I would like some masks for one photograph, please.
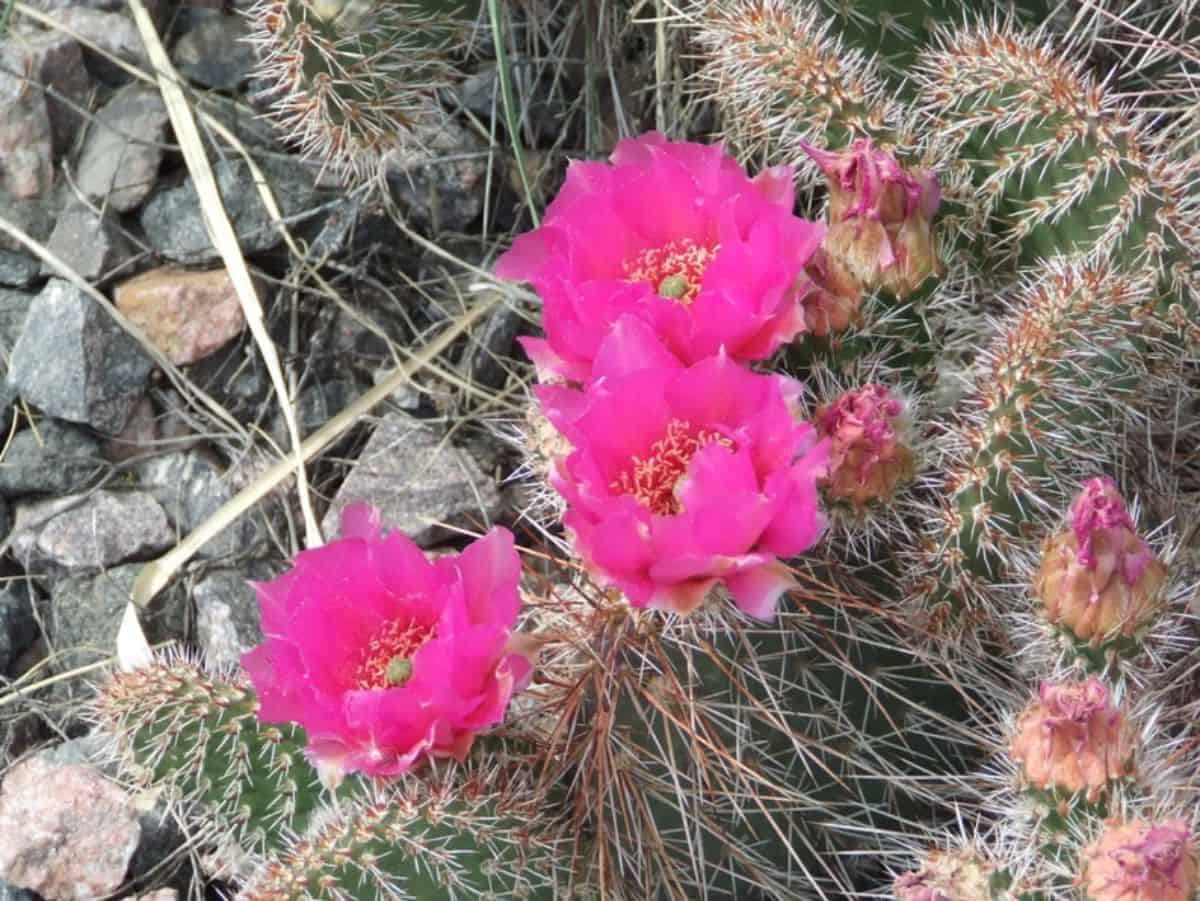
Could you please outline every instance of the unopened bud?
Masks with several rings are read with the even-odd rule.
[[[932,221],[940,204],[940,190],[935,176],[926,170],[907,170],[889,153],[875,148],[869,139],[859,139],[846,152],[829,152],[804,144],[804,148],[826,175],[829,188],[829,231],[822,246],[867,292],[883,288],[901,300],[910,295],[929,277],[942,271],[932,234]]]
[[[1022,780],[1031,787],[1057,791],[1068,796],[1083,792],[1089,801],[1097,801],[1111,782],[1129,773],[1133,756],[1132,738],[1125,716],[1112,704],[1109,689],[1098,679],[1094,677],[1080,684],[1042,684],[1038,700],[1020,715],[1011,751],[1012,758],[1020,765]]]
[[[1175,819],[1159,823],[1110,821],[1097,841],[1082,852],[1080,880],[1086,897],[1092,901],[1192,901],[1198,888],[1196,855],[1191,846],[1190,830],[1183,819]]]
[[[840,262],[831,256],[822,248],[818,248],[805,268],[805,273],[812,284],[801,300],[807,333],[819,338],[843,331],[861,320],[860,309],[864,296],[860,281]]]
[[[903,403],[891,395],[885,385],[869,384],[858,389],[846,392],[830,404],[818,409],[815,419],[816,428],[821,435],[831,440],[829,471],[822,484],[828,498],[860,506],[875,501],[892,497],[900,484],[912,476],[915,460],[907,442],[908,425],[905,419]]]
[[[902,874],[893,882],[893,895],[896,901],[992,901],[990,882],[993,870],[972,848],[962,848],[951,851],[931,850],[920,870]]]
[[[1115,484],[1108,477],[1089,480],[1072,506],[1071,529],[1050,537],[1043,546],[1042,562],[1034,581],[1034,592],[1044,606],[1048,621],[1068,629],[1076,638],[1093,646],[1124,636],[1133,636],[1149,624],[1159,609],[1167,571],[1135,529]]]

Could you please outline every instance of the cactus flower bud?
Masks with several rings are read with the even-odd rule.
[[[844,330],[861,319],[860,309],[864,293],[858,279],[837,260],[819,247],[805,268],[805,273],[812,283],[812,287],[801,300],[807,332],[818,338]]]
[[[815,420],[819,435],[830,438],[831,450],[829,473],[822,483],[827,497],[859,506],[892,496],[900,484],[911,476],[914,468],[913,455],[905,440],[906,426],[903,403],[891,395],[885,385],[869,384],[858,389],[846,392],[833,402],[818,409]]]
[[[845,152],[824,151],[807,144],[803,148],[827,176],[829,188],[829,231],[821,247],[855,277],[864,290],[884,289],[901,299],[910,295],[931,275],[941,272],[932,234],[932,220],[940,204],[940,190],[935,176],[926,170],[907,170],[889,153],[875,148],[869,139],[859,139]]]
[[[1080,882],[1089,901],[1192,901],[1199,886],[1196,855],[1190,847],[1189,828],[1183,819],[1175,819],[1159,823],[1110,821],[1100,838],[1082,852]]]
[[[1167,571],[1137,532],[1113,480],[1102,477],[1089,480],[1072,506],[1070,529],[1050,537],[1043,547],[1042,562],[1034,581],[1034,592],[1043,604],[1048,621],[1065,627],[1078,639],[1094,646],[1119,637],[1133,635],[1149,623],[1159,608]]]
[[[1010,755],[1020,766],[1023,781],[1032,787],[1056,790],[1069,796],[1085,791],[1089,802],[1098,800],[1110,782],[1128,773],[1132,760],[1132,737],[1125,717],[1112,703],[1108,688],[1094,676],[1081,684],[1042,684],[1039,698],[1020,715]]]
[[[893,882],[893,894],[896,901],[989,901],[992,897],[990,886],[992,869],[971,847],[951,851],[931,850],[920,870],[902,874]]]

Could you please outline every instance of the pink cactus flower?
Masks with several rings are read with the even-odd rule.
[[[734,361],[762,360],[805,328],[800,301],[811,285],[802,269],[821,242],[824,226],[793,216],[792,172],[788,167],[771,168],[752,180],[720,146],[668,141],[657,131],[619,142],[609,163],[572,162],[564,186],[549,207],[541,227],[518,238],[496,264],[497,276],[530,282],[544,301],[546,339],[522,340],[542,379],[588,380],[599,345],[621,314],[634,314],[649,323],[681,361],[690,364],[714,355],[722,346]]]
[[[1083,851],[1081,858],[1083,869],[1082,880],[1085,896],[1092,901],[1191,901],[1200,887],[1196,854],[1193,849],[1189,826],[1182,818],[1153,823],[1139,820],[1123,823],[1118,820],[1109,821],[1104,832],[1095,843]]]
[[[597,352],[594,380],[585,392],[556,385],[536,389],[547,413],[576,449],[558,468],[551,481],[569,504],[563,521],[574,534],[578,552],[603,583],[617,586],[635,607],[655,607],[685,613],[697,607],[716,583],[723,582],[740,608],[757,618],[772,619],[779,597],[794,581],[781,559],[809,549],[822,532],[823,520],[817,508],[815,480],[825,469],[829,447],[817,441],[812,427],[794,420],[793,407],[799,388],[790,378],[754,374],[723,353],[688,367],[674,358],[645,322],[629,314],[618,321]]]
[[[477,733],[501,721],[511,695],[530,677],[530,662],[514,651],[513,629],[521,604],[518,591],[519,565],[511,533],[497,527],[459,553],[432,561],[404,534],[382,532],[378,511],[366,504],[354,504],[343,513],[341,538],[320,548],[299,553],[292,568],[273,581],[256,585],[266,641],[243,656],[243,663],[259,696],[262,721],[299,723],[308,733],[310,757],[328,769],[382,776],[404,773],[425,755],[464,757]]]
[[[892,154],[876,148],[868,138],[856,141],[846,152],[829,152],[807,144],[803,147],[827,177],[830,195],[829,213],[830,229],[822,248],[826,254],[856,278],[862,289],[870,291],[883,288],[904,299],[942,266],[935,253],[931,224],[940,204],[940,189],[936,178],[930,171],[905,169]]]

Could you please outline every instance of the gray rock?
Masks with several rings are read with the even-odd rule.
[[[37,295],[17,291],[0,289],[0,346],[4,352],[0,356],[9,358],[23,328],[31,305]]]
[[[215,92],[199,95],[198,102],[200,109],[209,114],[228,129],[249,148],[282,150],[281,137],[270,120],[263,117],[260,112],[237,97],[229,97]],[[206,136],[210,148],[222,153],[226,152],[228,146],[223,138],[209,134],[202,120],[199,125]]]
[[[28,287],[39,277],[41,265],[38,260],[25,255],[4,250],[0,250],[0,285],[15,287]]]
[[[341,379],[335,379],[316,383],[300,391],[295,407],[297,423],[302,439],[310,435],[343,409],[365,390],[352,381]],[[273,417],[270,430],[273,439],[282,447],[290,446],[287,428],[282,412],[277,412]]]
[[[140,205],[153,189],[163,154],[160,144],[164,139],[168,116],[159,92],[155,88],[134,83],[121,88],[98,112],[88,132],[77,167],[76,185],[89,198],[104,201],[110,208],[125,213]]]
[[[28,570],[92,570],[109,567],[131,560],[145,559],[172,546],[176,537],[160,504],[148,492],[99,490],[93,493],[19,504],[10,540],[13,555]]]
[[[66,281],[52,279],[33,301],[23,329],[12,351],[8,379],[20,396],[53,417],[88,424],[107,434],[119,434],[144,391],[153,363],[135,339],[128,335],[99,303]]]
[[[180,534],[187,534],[204,521],[233,496],[235,490],[218,466],[201,452],[170,453],[137,462],[134,470],[142,487],[157,499]],[[226,528],[197,552],[200,557],[215,558],[238,554],[255,540],[254,521],[244,515]]]
[[[96,215],[89,207],[81,203],[72,203],[63,210],[47,245],[48,249],[86,281],[94,284],[119,273],[134,254],[132,246],[113,219]],[[54,275],[57,270],[43,263],[42,274]]]
[[[498,511],[500,500],[493,477],[484,474],[470,454],[450,444],[430,425],[403,413],[393,411],[380,420],[321,523],[326,536],[339,535],[341,511],[350,503],[367,500],[379,509],[384,522],[412,537],[417,543],[428,547],[449,534],[434,522],[479,528],[486,525]]]
[[[11,673],[16,660],[36,639],[38,632],[32,601],[32,586],[26,580],[6,582],[0,589],[0,676]]]
[[[0,496],[13,497],[37,493],[59,495],[81,491],[104,470],[100,441],[82,428],[52,419],[43,419],[36,426],[22,430],[13,437],[0,463]]]
[[[220,256],[211,243],[202,216],[198,197],[193,183],[189,180],[180,186],[160,192],[144,208],[141,221],[150,244],[165,257],[181,262],[194,263],[215,261]],[[261,200],[250,170],[242,160],[223,159],[215,164],[214,169],[218,190],[244,253],[257,253],[278,246],[282,240]],[[306,169],[294,163],[264,160],[259,162],[285,218],[289,218],[315,206],[314,182]]]
[[[489,315],[483,326],[465,352],[463,367],[468,378],[479,385],[494,389],[503,387],[513,366],[511,360],[516,349],[516,339],[521,330],[522,320],[517,312],[506,306],[502,306]]]
[[[482,213],[488,166],[487,156],[481,139],[453,120],[447,118],[435,124],[420,126],[414,139],[404,152],[396,152],[387,160],[386,177],[392,194],[414,223],[435,231],[462,231]]]
[[[0,218],[28,235],[35,241],[44,242],[53,230],[59,206],[58,198],[54,195],[42,197],[19,197],[0,189]],[[0,233],[0,249],[15,253],[26,254],[30,251],[25,245],[4,233]]]
[[[15,886],[10,883],[0,880],[0,901],[43,901],[38,895],[25,889]]]
[[[21,74],[25,71],[26,57],[21,49],[8,44],[0,47],[0,108],[5,112],[0,118],[0,189],[22,198],[36,197],[49,191],[53,185],[54,163],[52,130],[44,92],[30,85]]]
[[[134,581],[141,568],[141,564],[132,564],[89,576],[68,576],[53,586],[46,624],[51,645],[60,653],[54,659],[54,668],[61,673],[111,656]],[[185,600],[180,592],[168,591],[161,594],[146,608],[139,611],[139,620],[150,643],[182,638],[186,613]],[[76,684],[72,694],[82,698],[84,685]]]
[[[181,73],[200,86],[221,90],[234,90],[248,79],[256,60],[254,50],[245,40],[247,32],[244,18],[212,11],[205,15],[199,10],[193,10],[191,17],[194,24],[177,42],[172,52],[172,59]]]
[[[215,570],[197,583],[193,591],[193,599],[196,609],[197,641],[209,663],[218,667],[233,667],[239,664],[241,655],[263,641],[260,614],[256,595],[245,574],[235,570]],[[269,574],[254,575],[263,580],[269,578]]]
[[[58,20],[65,26],[117,58],[126,62],[143,67],[148,65],[148,56],[138,30],[130,18],[118,11],[110,11],[79,6],[73,6],[58,12]],[[118,65],[103,55],[84,46],[83,51],[84,61],[89,71],[107,84],[116,85],[127,83],[132,77]],[[125,4],[118,4],[118,10]]]

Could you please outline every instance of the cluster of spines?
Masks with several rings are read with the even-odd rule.
[[[384,0],[375,4],[356,0],[258,0],[248,12],[252,41],[260,60],[256,74],[269,84],[269,114],[283,132],[308,155],[360,180],[374,176],[388,154],[417,145],[442,114],[435,94],[455,80],[452,56],[470,22],[464,0]]]
[[[892,98],[872,63],[859,50],[847,49],[832,35],[819,10],[788,0],[701,0],[692,11],[698,41],[709,55],[703,74],[708,92],[727,113],[727,133],[746,155],[764,156],[772,163],[798,164],[807,159],[802,146],[806,140],[833,147],[848,146],[855,138],[868,137],[885,149],[905,145],[905,108]]]
[[[916,73],[921,122],[934,158],[969,172],[977,227],[1000,237],[1001,260],[1031,261],[1068,254],[1133,270],[1147,266],[1165,277],[1194,244],[1195,230],[1181,213],[1188,182],[1183,166],[1157,143],[1145,119],[1119,102],[1087,73],[1082,62],[1065,57],[1045,36],[1008,25],[982,24],[943,33],[939,47],[924,53]]]
[[[103,732],[116,738],[126,769],[154,783],[169,785],[185,808],[248,850],[277,848],[287,830],[301,829],[320,801],[321,788],[317,774],[304,756],[305,734],[297,725],[260,723],[257,698],[242,677],[213,674],[194,661],[178,654],[128,672],[114,673],[98,692],[93,716]]]
[[[567,786],[572,833],[589,837],[577,846],[578,871],[592,872],[605,897],[740,898],[755,892],[781,897],[813,897],[861,888],[871,857],[845,853],[863,844],[899,809],[914,817],[937,797],[934,774],[951,760],[938,758],[925,726],[938,715],[908,701],[919,684],[927,704],[954,708],[954,692],[902,653],[888,651],[887,626],[871,617],[833,610],[784,611],[773,624],[749,623],[718,600],[683,620],[597,598],[577,604],[572,654],[559,654],[557,666],[544,667],[543,712],[547,720],[536,755],[549,786]],[[836,596],[836,589],[806,575],[810,599]]]
[[[182,655],[173,655],[112,676],[99,687],[92,714],[100,730],[115,740],[122,771],[148,784],[167,787],[196,834],[239,847],[260,864],[245,898],[311,897],[337,899],[552,898],[557,861],[541,831],[551,829],[553,816],[545,807],[534,812],[519,806],[530,792],[505,763],[482,754],[462,766],[435,767],[390,783],[351,776],[328,789],[305,754],[305,734],[297,725],[261,723],[257,698],[242,676],[216,674]]]
[[[517,788],[503,767],[494,762],[449,768],[435,776],[376,785],[368,796],[320,810],[302,835],[292,836],[284,848],[259,868],[238,896],[245,901],[282,901],[294,898],[367,901],[384,898],[424,901],[446,898],[498,901],[507,898],[549,901],[557,897],[552,877],[556,864],[553,845],[538,837],[529,823],[532,816],[547,817],[547,811],[515,810]]]
[[[992,587],[1005,584],[1009,563],[1020,547],[1036,544],[1047,518],[1057,516],[1079,479],[1115,454],[1124,424],[1138,414],[1148,347],[1155,340],[1151,331],[1138,332],[1154,290],[1147,280],[1094,266],[1075,264],[1054,267],[1023,290],[986,354],[981,377],[942,444],[948,449],[943,469],[930,474],[934,507],[925,518],[934,525],[919,551],[925,558],[924,574],[915,588],[928,599],[968,608],[988,599]]]

